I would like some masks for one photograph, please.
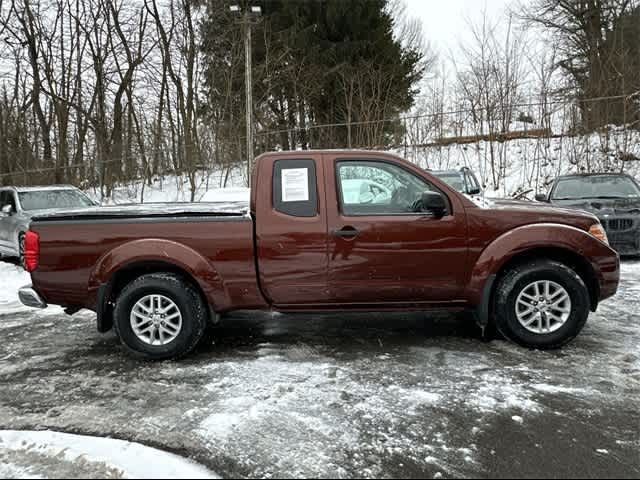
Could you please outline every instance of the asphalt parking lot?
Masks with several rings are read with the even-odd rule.
[[[192,458],[225,477],[414,477],[443,478],[464,476],[505,478],[520,477],[635,478],[640,477],[640,262],[625,262],[620,295],[602,305],[577,340],[558,352],[529,351],[499,340],[485,342],[469,318],[460,315],[384,314],[317,315],[310,317],[241,313],[225,318],[217,330],[217,340],[182,362],[142,363],[124,356],[114,335],[96,333],[93,313],[81,312],[70,319],[56,309],[40,312],[0,308],[0,429],[43,430],[103,436],[138,442]]]

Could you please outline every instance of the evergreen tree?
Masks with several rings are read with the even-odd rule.
[[[258,151],[279,148],[373,147],[391,144],[402,130],[397,121],[381,122],[396,118],[412,106],[416,92],[416,86],[423,73],[422,61],[423,53],[417,49],[404,46],[394,35],[394,19],[388,9],[388,0],[274,0],[261,2],[263,13],[262,21],[253,28],[253,89]],[[202,109],[220,135],[219,141],[241,145],[238,132],[244,132],[244,56],[241,27],[230,12],[226,0],[210,1],[202,27],[202,50],[205,58],[207,94]],[[312,125],[337,124],[330,128],[315,129]],[[266,131],[280,131],[272,135],[260,135]]]

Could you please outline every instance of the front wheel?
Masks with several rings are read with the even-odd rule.
[[[517,265],[499,281],[495,297],[494,314],[496,327],[505,337],[525,347],[541,349],[549,349],[558,348],[568,343],[576,337],[583,328],[588,318],[590,302],[588,290],[584,282],[576,272],[560,262],[546,260]]]
[[[175,275],[162,273],[145,275],[126,286],[117,298],[114,313],[114,326],[117,334],[126,349],[135,357],[151,360],[177,359],[190,353],[202,338],[207,324],[207,307],[201,296],[192,285]]]

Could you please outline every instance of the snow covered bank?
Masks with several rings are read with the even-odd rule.
[[[202,479],[221,478],[207,469],[181,457],[137,444],[113,439],[81,436],[44,431],[37,432],[21,431],[0,431],[0,478],[139,478]]]
[[[194,187],[187,176],[168,175],[154,178],[150,185],[140,180],[115,187],[109,198],[101,199],[104,205],[134,203],[159,203],[190,202],[192,198],[196,202],[229,202],[248,201],[248,188],[246,188],[246,179],[243,175],[244,168],[231,171],[228,176],[218,169],[212,171],[197,173]],[[86,192],[93,200],[101,201],[99,189],[91,189]]]
[[[32,311],[37,310],[32,308],[24,306],[20,301],[18,295],[18,290],[22,287],[32,283],[30,275],[20,266],[8,262],[0,261],[0,315]],[[40,312],[47,315],[57,315],[62,312],[62,308],[54,306]]]
[[[390,151],[426,169],[439,170],[459,169],[464,166],[470,167],[486,187],[485,194],[491,198],[522,196],[533,200],[535,193],[545,193],[551,181],[560,175],[585,171],[620,170],[635,176],[640,177],[640,160],[632,160],[640,158],[640,131],[626,130],[611,126],[608,130],[577,136],[557,136],[550,138],[523,138],[500,142],[479,141],[474,143],[439,146],[408,146]],[[196,175],[194,186],[186,176],[168,175],[154,178],[150,185],[140,180],[116,187],[109,198],[102,202],[108,204],[167,202],[189,202],[192,198],[197,202],[249,202],[245,166],[239,163],[236,168],[226,171],[216,168],[208,172],[201,172]],[[97,190],[86,192],[93,198],[99,201],[100,195]],[[516,126],[519,131],[524,126]]]
[[[206,192],[202,198],[201,202],[244,202],[249,203],[250,199],[250,189],[243,187],[237,187],[235,188],[226,188],[214,189]]]
[[[21,287],[30,284],[31,280],[29,274],[20,267],[6,262],[0,262],[0,314],[9,313],[24,310],[26,309],[19,300],[17,291]]]
[[[571,173],[583,172],[588,166],[589,171],[600,171],[614,164],[622,148],[613,140],[612,145],[604,146],[601,136],[594,134],[587,137],[539,139],[528,138],[492,143],[484,141],[462,145],[454,144],[444,147],[434,147],[397,149],[392,152],[426,169],[441,170],[458,169],[464,166],[472,168],[485,187],[485,195],[490,198],[519,197],[533,199],[536,193],[546,193],[551,182],[558,176]],[[167,176],[163,180],[157,179],[149,186],[143,186],[141,181],[116,188],[110,198],[102,202],[108,204],[164,202],[187,202],[191,200],[191,189],[189,180],[185,177]],[[246,186],[246,179],[240,175],[234,175],[227,179],[227,187],[221,189],[220,172],[214,171],[209,174],[199,174],[194,197],[195,201],[216,202],[248,202],[249,190]],[[625,152],[640,158],[640,133],[633,132],[633,138],[629,139]],[[624,163],[624,172],[640,178],[640,161],[629,161]],[[99,199],[98,191],[89,191],[89,195],[95,199]],[[496,162],[496,179],[491,170],[492,160]]]
[[[492,198],[507,197],[522,195],[531,200],[536,193],[546,193],[550,182],[558,176],[566,174],[612,170],[619,171],[624,164],[624,172],[640,177],[640,161],[631,158],[640,158],[640,131],[625,131],[614,127],[604,132],[581,136],[562,136],[550,138],[526,138],[500,142],[481,141],[468,144],[452,144],[447,146],[415,147],[394,150],[396,154],[402,156],[424,168],[436,170],[458,169],[464,166],[471,168],[486,187],[485,195]],[[622,154],[630,158],[622,164],[619,159]]]

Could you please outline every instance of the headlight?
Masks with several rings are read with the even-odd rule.
[[[606,244],[609,245],[607,234],[602,224],[598,223],[599,224],[595,224],[589,229],[589,233],[596,238]]]

